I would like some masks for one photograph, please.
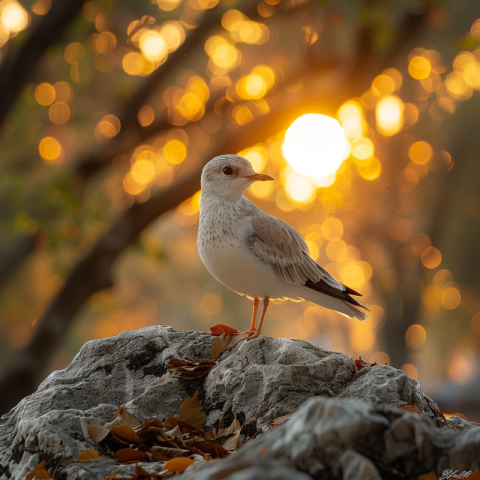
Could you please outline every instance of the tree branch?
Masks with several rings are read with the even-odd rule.
[[[0,125],[4,120],[6,115],[14,103],[18,95],[26,83],[31,73],[46,50],[53,44],[59,41],[65,28],[75,17],[86,0],[56,0],[49,11],[37,24],[21,47],[17,50],[12,52],[2,63],[0,70]]]
[[[2,252],[0,252],[0,285],[3,283],[23,260],[31,254],[35,249],[39,235],[39,231],[35,233],[17,238]]]

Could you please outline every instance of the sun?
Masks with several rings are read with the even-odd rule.
[[[335,173],[346,156],[347,150],[347,142],[344,130],[336,119],[322,114],[306,114],[296,119],[286,131],[283,152],[284,156],[292,168],[300,174],[321,179]]]

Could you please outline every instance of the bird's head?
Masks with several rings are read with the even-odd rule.
[[[203,169],[201,179],[202,194],[209,193],[219,196],[235,198],[240,198],[245,190],[253,183],[257,181],[263,181],[274,180],[271,176],[255,172],[249,161],[242,157],[236,155],[228,154],[217,156],[208,162]]]

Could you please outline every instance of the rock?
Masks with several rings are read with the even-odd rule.
[[[52,373],[33,394],[23,400],[0,420],[0,479],[23,478],[43,459],[51,473],[56,468],[56,478],[68,480],[102,478],[120,469],[119,476],[133,476],[134,465],[116,465],[112,459],[99,462],[75,462],[82,450],[95,447],[87,429],[111,421],[117,408],[123,405],[143,423],[156,417],[163,421],[169,415],[176,416],[183,401],[197,391],[206,414],[206,427],[217,428],[222,417],[225,425],[235,418],[246,423],[242,431],[248,438],[260,430],[268,431],[267,423],[280,416],[297,412],[291,420],[244,446],[234,455],[184,474],[184,478],[244,480],[260,479],[357,478],[403,478],[443,468],[473,469],[479,457],[480,429],[468,422],[455,420],[454,425],[467,431],[449,430],[441,419],[435,419],[417,381],[409,379],[406,373],[388,366],[366,367],[356,374],[351,356],[329,351],[303,340],[260,338],[242,343],[231,352],[222,353],[217,366],[201,379],[188,381],[168,373],[166,367],[171,357],[210,358],[211,336],[200,332],[180,332],[165,326],[153,326],[134,331],[124,332],[115,337],[87,342],[66,369]],[[423,415],[405,412],[394,407],[406,404],[416,405]],[[149,472],[159,472],[165,463],[156,462],[141,464]]]

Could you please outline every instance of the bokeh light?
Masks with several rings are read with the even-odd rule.
[[[59,163],[63,160],[63,149],[59,141],[53,137],[43,137],[39,144],[39,150],[40,156],[44,159],[46,163],[54,164]]]
[[[410,326],[407,331],[405,336],[405,340],[406,344],[409,348],[416,348],[422,346],[425,342],[427,337],[425,329],[420,325],[416,324]]]
[[[15,0],[4,0],[0,5],[0,18],[2,23],[6,29],[12,32],[19,32],[23,30],[28,26],[30,18],[28,12]]]
[[[337,120],[322,114],[306,114],[295,120],[285,133],[285,141],[283,145],[283,153],[290,166],[297,172],[303,175],[319,178],[323,178],[335,173],[344,159],[347,147],[345,133]]]
[[[163,63],[166,59],[168,55],[168,46],[160,32],[156,30],[147,30],[143,33],[142,33],[139,39],[139,46],[144,56],[148,61],[153,62]]]
[[[387,137],[398,133],[403,126],[404,122],[404,118],[403,114],[404,110],[404,105],[402,100],[398,96],[393,95],[382,98],[377,104],[375,112],[378,131]]]

